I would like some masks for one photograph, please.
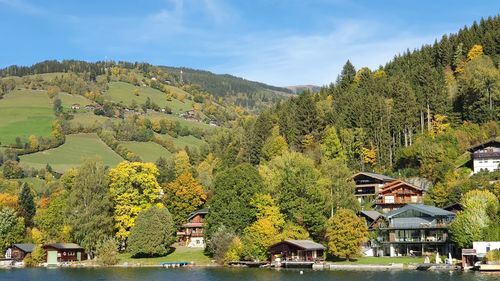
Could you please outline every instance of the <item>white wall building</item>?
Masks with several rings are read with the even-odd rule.
[[[469,149],[472,154],[473,166],[473,174],[477,173],[481,171],[489,171],[491,172],[500,170],[500,142],[494,139],[489,141],[475,146]]]
[[[477,250],[476,251],[476,255],[479,256],[483,256],[488,252],[494,250],[500,249],[500,241],[476,241],[478,242],[473,242],[473,249]]]

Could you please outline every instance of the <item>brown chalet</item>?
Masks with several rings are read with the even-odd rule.
[[[378,209],[385,211],[389,211],[400,208],[407,204],[411,204],[422,203],[422,200],[424,192],[421,188],[401,180],[396,180],[387,184],[379,191],[375,206]]]
[[[34,251],[35,245],[33,244],[12,244],[12,245],[8,251],[9,255],[5,255],[11,258],[16,261],[22,261],[25,257],[28,254],[32,253],[33,249]]]
[[[297,267],[312,266],[313,263],[319,262],[323,260],[323,255],[326,248],[322,245],[311,240],[284,240],[273,245],[269,247],[269,252],[271,256],[271,262],[286,267]]]
[[[209,209],[205,208],[194,212],[189,215],[187,219],[188,222],[182,225],[181,229],[177,233],[178,238],[178,242],[188,247],[196,247],[203,248],[205,247],[204,234],[205,221],[205,217],[208,213]]]

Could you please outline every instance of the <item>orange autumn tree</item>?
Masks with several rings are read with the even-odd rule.
[[[205,203],[207,196],[202,185],[195,179],[189,171],[184,171],[172,182],[166,185],[164,188],[163,202],[173,216],[174,223],[177,225],[181,225],[185,222],[188,215],[201,207]]]

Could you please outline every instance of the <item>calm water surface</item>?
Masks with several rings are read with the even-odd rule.
[[[372,272],[330,271],[319,271],[305,270],[302,275],[298,270],[251,269],[210,268],[178,269],[149,268],[101,268],[97,269],[20,269],[0,270],[0,281],[20,281],[43,280],[52,281],[75,280],[124,281],[139,280],[150,281],[177,280],[202,281],[223,281],[227,280],[248,281],[252,280],[275,281],[288,280],[292,281],[307,280],[320,281],[324,280],[341,281],[358,281],[362,280],[385,281],[399,280],[410,281],[459,281],[472,280],[487,281],[500,280],[500,274],[495,274],[451,272],[426,272],[410,271]]]

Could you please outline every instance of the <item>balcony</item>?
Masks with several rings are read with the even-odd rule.
[[[474,152],[473,154],[473,158],[476,159],[493,158],[500,158],[500,152]]]

